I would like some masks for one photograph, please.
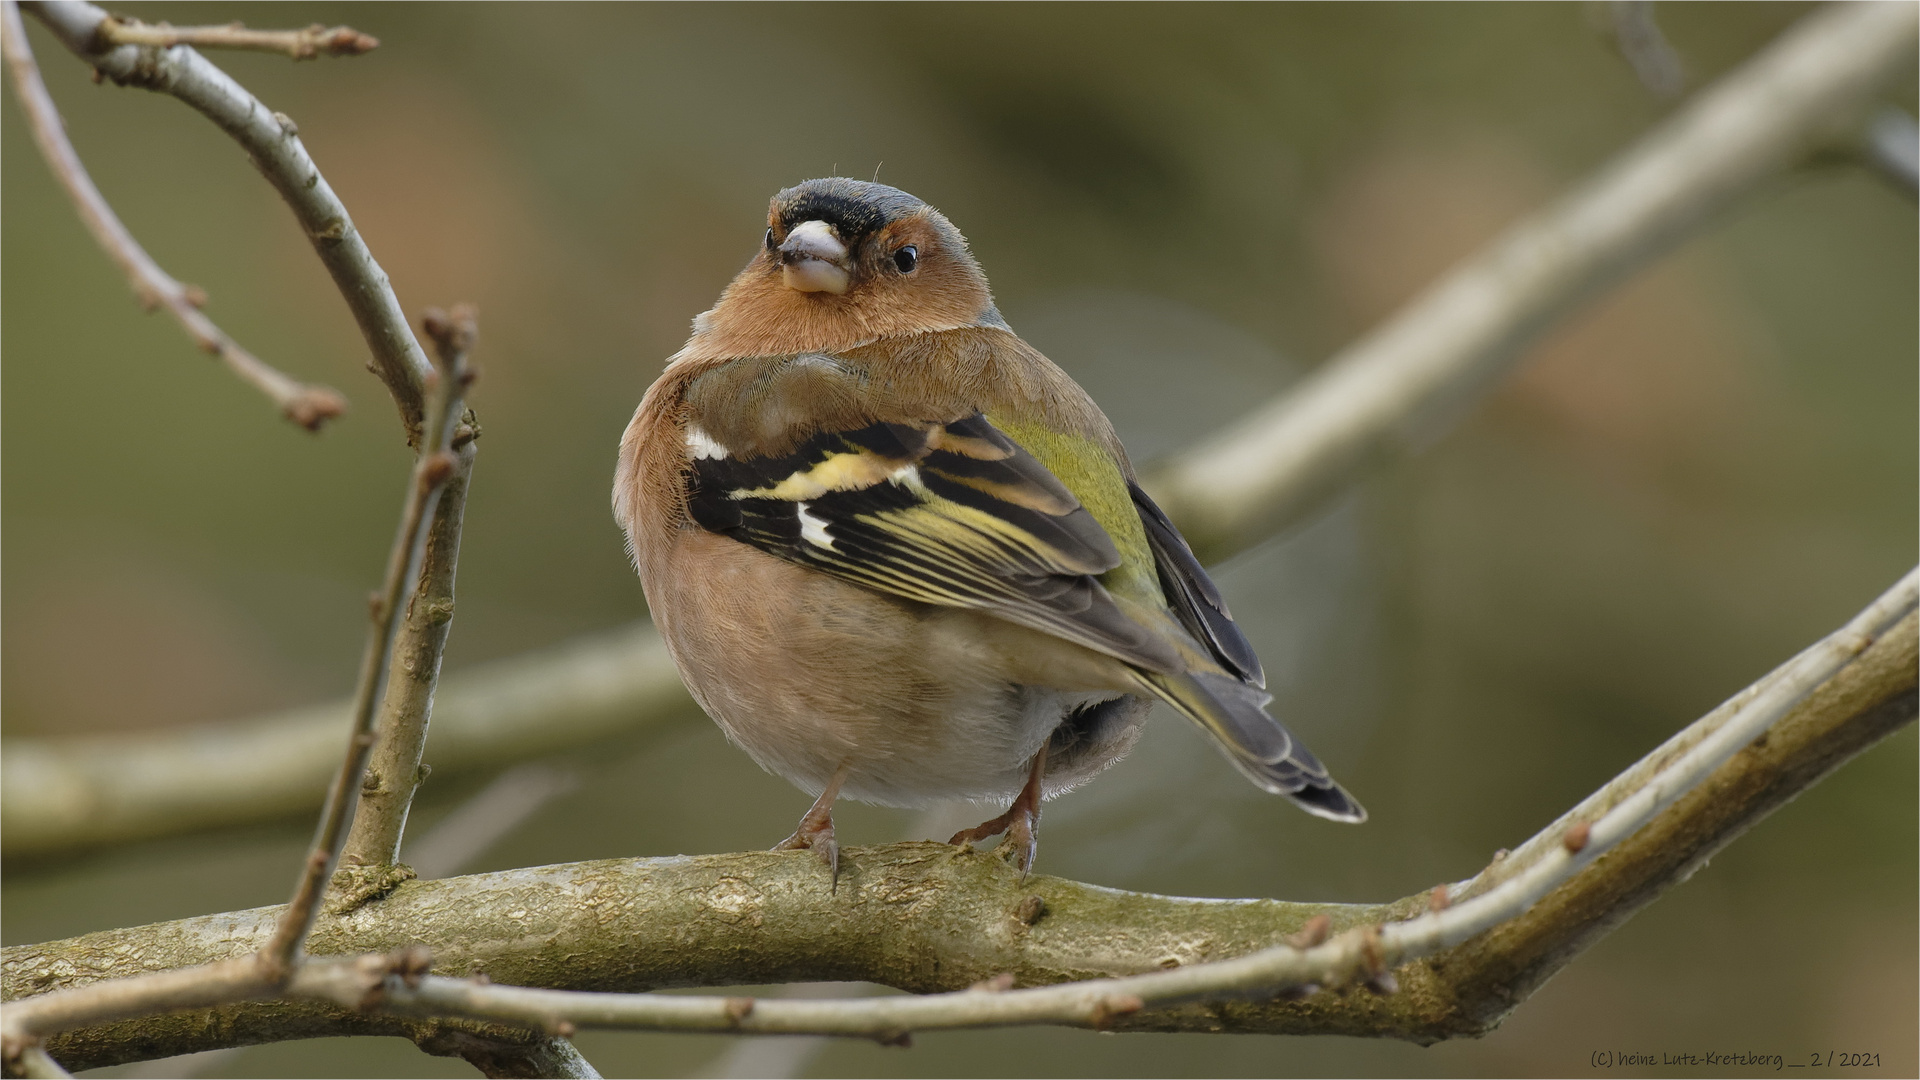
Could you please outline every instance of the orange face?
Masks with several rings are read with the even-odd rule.
[[[932,207],[898,189],[842,178],[809,181],[778,193],[771,202],[762,248],[725,291],[720,303],[697,324],[711,345],[734,355],[762,355],[848,347],[882,337],[980,324],[993,308],[985,278],[958,230]]]

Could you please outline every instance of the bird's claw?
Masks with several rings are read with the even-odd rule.
[[[794,833],[776,845],[773,850],[810,849],[829,866],[831,877],[830,891],[836,893],[839,873],[839,852],[831,812],[841,786],[851,767],[843,763],[835,772],[813,805],[801,819]]]
[[[839,872],[839,849],[833,823],[830,816],[819,820],[804,819],[794,833],[776,845],[772,850],[808,849],[825,862],[830,870],[832,880],[830,890],[837,893],[837,883]]]
[[[948,842],[956,846],[969,846],[1005,833],[1006,839],[999,850],[1020,870],[1022,881],[1028,876],[1037,854],[1037,814],[1018,799],[1007,812],[980,825],[956,833]]]
[[[1006,812],[978,826],[956,833],[948,842],[953,845],[967,845],[1005,833],[1006,837],[1000,852],[1019,869],[1022,882],[1028,877],[1037,854],[1037,830],[1043,791],[1042,784],[1048,749],[1043,745],[1031,762],[1027,781]]]
[[[1018,868],[1023,882],[1030,876],[1032,866],[1037,857],[1037,813],[1025,812],[1016,817],[1008,831],[1007,838],[1003,844],[1008,856]]]

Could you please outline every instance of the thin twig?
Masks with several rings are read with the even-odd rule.
[[[427,528],[444,487],[460,465],[450,446],[469,379],[464,351],[446,355],[429,386],[422,440],[380,592],[373,601],[372,620],[356,689],[348,754],[331,786],[321,824],[288,906],[269,944],[261,950],[261,962],[271,977],[283,980],[291,975],[341,853],[376,737],[376,710],[386,687],[396,638],[411,588],[417,577],[427,542]]]
[[[1666,251],[1744,193],[1812,147],[1893,76],[1911,68],[1920,7],[1910,3],[1850,3],[1815,11],[1758,56],[1689,101],[1682,109],[1558,203],[1514,226],[1322,367],[1291,393],[1253,412],[1150,476],[1146,487],[1206,559],[1224,557],[1296,521],[1363,467],[1430,442],[1520,358],[1524,348],[1574,308]]]
[[[273,988],[251,954],[208,964],[104,981],[72,990],[49,993],[11,1004],[0,1018],[5,1058],[12,1059],[40,1038],[81,1025],[142,1016],[177,1009],[226,1004],[261,997]]]
[[[350,56],[368,53],[379,46],[379,39],[344,25],[329,28],[317,23],[300,30],[270,31],[252,30],[237,22],[219,26],[174,27],[164,23],[148,24],[130,18],[110,17],[100,25],[100,35],[108,43],[165,48],[182,45],[282,53],[296,60],[313,59],[319,56]]]
[[[411,803],[423,777],[422,762],[444,650],[454,611],[454,590],[467,491],[477,443],[470,426],[451,436],[449,447],[454,467],[435,506],[415,584],[394,646],[396,674],[388,679],[376,724],[378,742],[361,787],[361,806],[354,818],[343,854],[344,862],[365,878],[351,904],[384,892],[399,880],[399,852]],[[463,303],[449,313],[431,309],[422,319],[423,330],[434,342],[441,371],[469,372],[468,357],[478,333],[476,311]]]
[[[409,431],[418,431],[424,419],[423,387],[431,370],[383,271],[372,256],[344,206],[309,156],[291,119],[270,109],[190,46],[166,48],[106,42],[97,33],[108,16],[104,10],[80,0],[39,0],[25,4],[72,52],[114,82],[171,94],[202,113],[241,144],[257,167],[289,205],[349,307],[371,351],[372,369],[389,389]]]
[[[199,348],[220,358],[237,376],[266,395],[284,415],[306,429],[315,431],[346,410],[346,400],[335,390],[301,383],[267,364],[237,344],[199,309],[207,302],[203,290],[180,283],[159,267],[127,230],[93,182],[68,139],[60,115],[41,78],[14,0],[0,1],[1,47],[32,133],[52,171],[73,201],[84,224],[129,280],[137,299],[149,311],[162,306],[175,318]]]
[[[1382,935],[1381,952],[1389,966],[1460,942],[1518,914],[1582,868],[1601,857],[1701,783],[1732,756],[1764,733],[1815,687],[1827,680],[1920,606],[1920,570],[1916,568],[1843,627],[1806,650],[1694,726],[1711,730],[1675,757],[1657,750],[1649,760],[1665,762],[1628,794],[1595,818],[1556,825],[1530,842],[1531,854],[1495,871],[1498,884],[1480,891],[1471,882],[1453,891],[1463,899],[1420,918],[1386,928]]]
[[[277,996],[352,1002],[355,1007],[372,1007],[391,975],[399,985],[415,984],[431,965],[431,956],[423,948],[413,947],[388,953],[310,961],[278,983],[267,976],[255,953],[198,966],[100,982],[79,989],[46,994],[11,1005],[0,1021],[0,1052],[8,1064],[24,1060],[45,1036],[76,1025]]]

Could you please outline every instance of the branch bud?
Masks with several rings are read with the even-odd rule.
[[[1587,846],[1591,833],[1591,825],[1587,822],[1580,822],[1569,828],[1563,838],[1563,843],[1567,851],[1571,854],[1578,854]]]
[[[1326,914],[1317,914],[1307,921],[1298,932],[1284,939],[1286,943],[1298,950],[1304,951],[1318,946],[1327,940],[1331,931],[1331,920]]]

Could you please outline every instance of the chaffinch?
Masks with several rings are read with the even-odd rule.
[[[819,797],[783,847],[811,847],[839,872],[831,812],[837,796],[904,808],[953,799],[1011,801],[1006,813],[952,838],[956,844],[1003,834],[1024,873],[1034,858],[1040,802],[1083,783],[1128,753],[1155,698],[1194,721],[1252,783],[1326,819],[1359,823],[1366,814],[1307,749],[1268,713],[1261,663],[1181,535],[1141,488],[1108,419],[1072,379],[1010,330],[960,232],[940,213],[903,190],[831,177],[799,184],[773,196],[763,243],[645,395],[622,439],[613,502],[657,624],[692,694],[718,725],[760,765]]]

